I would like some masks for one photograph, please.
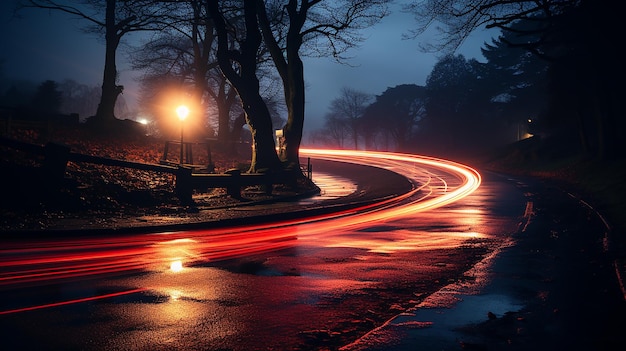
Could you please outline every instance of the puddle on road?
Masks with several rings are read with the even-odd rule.
[[[349,195],[357,191],[357,184],[352,180],[327,173],[319,172],[313,173],[313,182],[322,190],[320,195],[305,199],[299,202],[301,204],[315,203],[321,200],[335,199]]]
[[[506,291],[491,284],[490,269],[495,259],[502,250],[512,243],[506,240],[499,247],[464,274],[474,279],[457,281],[439,290],[414,307],[389,320],[382,326],[354,343],[343,348],[344,351],[369,350],[379,350],[379,346],[386,351],[394,351],[406,350],[409,345],[420,345],[421,350],[439,350],[458,349],[460,340],[471,341],[476,337],[463,334],[462,328],[489,320],[489,314],[493,314],[497,318],[501,318],[511,312],[518,312],[523,309],[525,303],[506,293]]]
[[[468,295],[457,295],[451,298],[455,300],[454,306],[446,306],[431,308],[421,308],[413,314],[407,314],[398,318],[399,323],[403,317],[412,320],[428,321],[432,322],[435,329],[441,328],[443,332],[452,332],[452,330],[466,325],[487,321],[489,312],[493,313],[497,318],[503,317],[508,312],[514,312],[518,311],[523,307],[522,303],[508,295],[503,294],[489,293],[490,294]],[[395,322],[391,324],[399,324]]]
[[[455,295],[452,299],[457,300],[453,308],[448,307],[422,308],[413,313],[404,313],[396,317],[385,326],[386,331],[392,335],[400,334],[404,335],[402,344],[420,345],[422,350],[459,349],[459,340],[471,341],[472,337],[459,330],[469,325],[476,324],[487,321],[489,312],[495,314],[497,318],[501,318],[508,312],[515,312],[521,310],[523,306],[520,302],[507,295],[499,294],[482,294],[480,295]],[[399,344],[397,348],[387,346],[386,350],[404,350],[403,346]],[[362,340],[359,346],[363,347],[368,344],[368,340]],[[384,338],[385,330],[378,334],[379,340]],[[348,348],[345,350],[358,350],[363,348],[357,347],[355,348]]]

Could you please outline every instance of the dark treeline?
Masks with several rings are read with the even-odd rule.
[[[331,105],[324,130],[312,133],[311,141],[339,147],[395,150],[447,155],[481,151],[519,140],[530,134],[557,141],[563,152],[581,152],[601,159],[617,157],[625,142],[622,99],[624,70],[618,60],[618,13],[608,1],[566,0],[536,2],[523,0],[510,2],[475,0],[424,0],[406,3],[405,10],[415,14],[418,34],[423,23],[441,22],[448,31],[439,50],[453,50],[474,29],[484,26],[502,29],[501,36],[484,47],[485,63],[450,53],[443,55],[430,74],[424,86],[409,84],[389,88],[378,96],[370,96],[346,87]],[[194,114],[187,123],[201,136],[216,137],[225,144],[240,137],[244,126],[248,126],[255,144],[251,170],[280,167],[273,155],[275,129],[282,129],[286,147],[280,158],[283,165],[295,161],[302,134],[305,100],[302,55],[335,57],[341,62],[343,53],[361,43],[360,30],[371,26],[387,14],[387,1],[364,0],[322,1],[225,1],[216,3],[199,0],[169,2],[76,0],[76,7],[49,0],[23,0],[25,6],[63,11],[84,19],[93,31],[103,33],[107,44],[104,81],[93,113],[95,119],[114,120],[121,117],[110,104],[117,102],[123,87],[116,85],[115,54],[119,44],[131,32],[150,32],[149,39],[132,53],[134,67],[144,72],[141,112],[151,117],[159,132],[175,134],[180,126],[171,117],[175,105],[183,101],[192,105]],[[83,91],[63,95],[63,105],[80,95],[82,101],[94,101],[93,92]]]
[[[345,87],[340,96],[333,101],[322,129],[314,133],[310,142],[335,147],[417,152],[449,156],[483,151],[535,135],[546,135],[549,131],[540,127],[546,110],[546,83],[549,64],[521,48],[511,48],[506,44],[507,34],[487,44],[482,51],[488,62],[482,62],[459,55],[449,54],[439,60],[428,77],[425,86],[406,84],[390,87],[377,97]]]
[[[90,86],[71,80],[65,80],[60,83],[48,79],[38,84],[26,81],[13,81],[7,80],[4,88],[0,95],[0,107],[14,111],[10,114],[13,118],[26,119],[41,119],[51,115],[78,115],[81,122],[85,121],[89,116],[93,116],[97,108],[101,93],[101,89],[96,86]],[[124,97],[119,97],[115,107],[116,115],[122,118],[130,118],[133,112],[128,109]]]
[[[501,29],[501,36],[483,48],[485,63],[452,54],[444,55],[435,66],[423,87],[409,84],[390,88],[358,108],[360,112],[357,124],[353,115],[343,114],[336,104],[342,104],[357,92],[346,89],[331,106],[324,129],[313,134],[311,141],[339,147],[360,147],[429,153],[448,156],[480,152],[516,141],[532,135],[549,143],[551,156],[582,154],[601,160],[619,157],[624,145],[623,88],[624,69],[619,60],[617,11],[606,1],[547,1],[535,8],[536,2],[524,1],[513,2],[520,7],[503,7],[500,1],[481,1],[479,6],[473,6],[474,0],[437,1],[427,0],[406,7],[422,20],[437,18],[448,26],[447,40],[437,49],[454,48],[468,31],[480,25]],[[473,9],[465,12],[456,9]]]

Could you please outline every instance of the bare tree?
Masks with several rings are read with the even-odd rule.
[[[332,101],[329,114],[343,121],[344,125],[354,144],[354,148],[358,150],[358,142],[361,130],[362,118],[367,107],[373,100],[374,96],[351,88],[344,87],[341,92],[340,96]]]
[[[317,133],[316,138],[320,141],[328,145],[335,147],[343,148],[346,138],[349,134],[349,128],[347,124],[345,119],[332,113],[328,113],[325,117],[325,121],[323,129]]]
[[[233,32],[234,26],[227,20],[229,12],[228,4],[219,4],[215,1],[208,1],[208,9],[213,21],[218,41],[217,59],[222,72],[237,91],[241,99],[247,122],[252,134],[252,158],[249,172],[270,171],[278,171],[280,167],[280,161],[276,152],[270,111],[264,101],[260,93],[260,83],[257,75],[258,55],[262,42],[262,38],[259,28],[257,17],[257,3],[252,1],[243,1],[243,14],[245,26],[245,34]],[[232,9],[237,16],[241,10],[238,6]],[[235,49],[229,45],[233,39],[237,41]]]
[[[116,61],[117,50],[123,36],[130,32],[139,31],[156,30],[162,28],[163,24],[161,20],[165,15],[170,12],[171,8],[160,6],[153,6],[155,1],[143,0],[129,0],[125,1],[113,0],[76,0],[72,2],[51,0],[22,0],[22,8],[36,8],[64,12],[87,22],[86,30],[96,33],[103,33],[105,40],[105,58],[101,98],[93,121],[98,124],[107,125],[116,118],[114,112],[116,100],[123,90],[123,86],[118,85],[118,75]]]
[[[210,133],[217,131],[218,145],[228,151],[233,151],[234,142],[240,139],[242,128],[246,125],[244,112],[241,105],[241,101],[236,90],[221,72],[217,60],[217,40],[213,22],[208,12],[206,0],[179,1],[180,9],[168,19],[171,23],[167,30],[161,31],[133,54],[134,68],[146,71],[143,81],[148,85],[158,89],[158,81],[170,81],[174,77],[179,77],[178,84],[182,90],[189,91],[197,110],[206,115],[200,119],[205,121]],[[258,55],[257,75],[260,83],[260,93],[265,101],[271,114],[274,125],[280,124],[280,104],[276,98],[283,91],[276,89],[277,78],[274,67],[265,63],[267,57],[261,49]],[[229,21],[228,25],[237,28],[237,32],[245,33],[244,20],[243,16],[233,16]],[[228,46],[234,50],[238,50],[238,42],[234,36],[230,36]],[[148,90],[144,90],[147,96],[151,95]],[[237,3],[233,3],[236,9]]]
[[[260,23],[264,39],[283,82],[283,87],[288,114],[287,122],[283,129],[285,140],[285,161],[291,165],[299,165],[299,149],[302,137],[305,114],[305,90],[304,69],[301,57],[301,50],[304,46],[307,54],[323,56],[330,55],[338,60],[343,59],[342,54],[362,41],[359,30],[373,25],[386,15],[388,0],[348,0],[334,1],[312,0],[265,1],[257,0]]]
[[[514,32],[523,34],[519,27],[514,27],[515,21],[526,20],[543,23],[543,30],[534,27],[532,33],[536,40],[515,44],[522,45],[538,54],[543,54],[539,47],[548,40],[548,30],[551,25],[551,20],[567,11],[578,4],[581,0],[516,0],[512,1],[490,0],[422,0],[406,3],[404,10],[415,15],[416,27],[406,33],[408,37],[417,37],[432,25],[436,25],[441,35],[438,41],[424,48],[450,53],[457,49],[471,33],[480,28],[498,28],[506,32]],[[536,35],[542,31],[544,35]]]
[[[161,31],[136,51],[133,56],[133,68],[146,71],[142,81],[153,89],[160,90],[159,81],[170,84],[176,79],[179,91],[186,93],[193,106],[194,114],[197,118],[196,124],[211,133],[210,124],[207,117],[209,110],[214,110],[207,100],[207,94],[215,99],[221,97],[218,93],[214,93],[214,89],[225,86],[220,82],[225,80],[217,68],[214,52],[215,48],[215,37],[211,21],[201,0],[178,1],[178,10],[167,18],[169,25],[166,29]],[[230,105],[224,106],[226,99],[217,101],[218,111],[226,110],[227,117]],[[227,119],[225,128],[229,128]],[[149,95],[149,91],[143,90]],[[212,84],[214,80],[218,81]]]
[[[61,112],[67,114],[74,113],[78,114],[83,120],[86,116],[92,116],[97,108],[102,89],[96,86],[89,86],[78,83],[72,80],[64,80],[59,87],[63,95],[63,101],[61,107]]]

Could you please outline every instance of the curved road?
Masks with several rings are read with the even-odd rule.
[[[317,201],[333,205],[346,199],[359,200],[359,190],[367,191],[362,184],[351,183],[350,178],[363,178],[370,166],[381,167],[407,176],[410,191],[337,211],[268,224],[140,235],[3,243],[0,259],[0,326],[4,344],[19,349],[155,350],[386,349],[412,349],[417,343],[425,349],[441,349],[440,345],[459,347],[457,334],[440,338],[418,334],[409,339],[402,335],[412,330],[439,331],[435,317],[400,322],[396,319],[419,315],[415,311],[446,309],[456,304],[462,294],[476,294],[487,284],[492,260],[516,243],[515,237],[530,230],[537,208],[527,187],[505,178],[488,175],[483,179],[471,168],[440,160],[397,154],[303,150],[303,156],[326,160],[313,179],[328,191]],[[486,317],[488,311],[498,316],[522,309],[521,299],[501,298],[465,315]],[[333,162],[347,160],[369,166],[355,166],[341,174],[333,174]],[[281,203],[234,211],[250,212],[288,210],[289,204]],[[399,178],[383,171],[371,183],[399,182]],[[413,340],[405,346],[401,340]]]

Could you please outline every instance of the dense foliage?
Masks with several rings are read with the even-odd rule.
[[[461,0],[446,1],[426,0],[407,5],[407,9],[415,14],[419,24],[427,24],[433,20],[442,21],[445,39],[437,49],[453,51],[469,32],[481,26],[502,29],[501,35],[483,48],[484,63],[451,53],[441,57],[426,80],[424,96],[416,96],[414,102],[425,106],[422,116],[404,128],[406,135],[387,136],[384,142],[369,143],[377,148],[455,156],[482,153],[531,136],[552,140],[557,149],[541,151],[538,156],[563,157],[580,154],[601,160],[620,158],[626,142],[622,136],[626,130],[626,121],[623,116],[624,71],[619,63],[617,14],[606,1],[515,1],[509,2]],[[378,130],[390,129],[399,114],[388,101],[386,111],[377,113]],[[325,130],[333,129],[333,135],[347,135],[336,131],[338,126],[345,126],[340,117],[328,115]],[[362,128],[362,140],[370,140],[372,135]],[[362,115],[363,122],[373,126],[371,116]],[[389,92],[385,92],[376,99],[380,100]],[[323,131],[315,135],[329,135]],[[394,89],[406,89],[405,85]]]

